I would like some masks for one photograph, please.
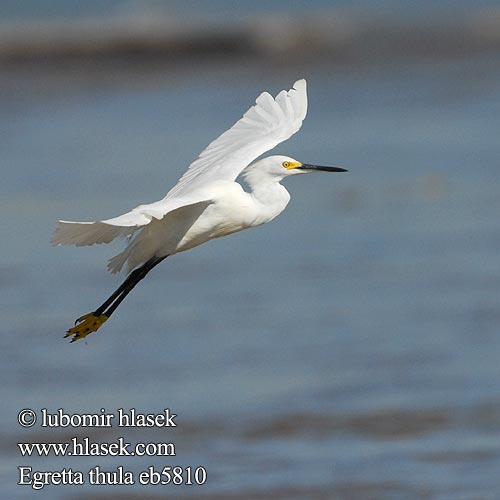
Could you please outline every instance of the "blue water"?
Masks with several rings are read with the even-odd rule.
[[[431,0],[415,2],[408,0],[293,0],[267,0],[263,2],[250,2],[246,0],[213,0],[209,2],[201,0],[143,0],[139,1],[121,0],[87,0],[83,2],[76,0],[53,0],[49,1],[31,0],[0,0],[0,18],[4,19],[67,18],[125,15],[139,15],[143,13],[165,13],[176,16],[223,16],[229,19],[234,19],[251,15],[279,14],[286,11],[287,15],[306,15],[312,12],[334,8],[388,16],[403,17],[436,13],[445,13],[449,16],[459,12],[468,13],[470,9],[493,8],[499,4],[496,0],[442,0],[438,2]]]
[[[2,404],[0,474],[8,498],[165,498],[266,498],[496,500],[500,490],[500,424],[499,247],[500,69],[494,60],[480,56],[476,61],[331,70],[325,63],[271,73],[253,69],[191,74],[147,83],[69,88],[41,94],[24,82],[23,91],[2,94],[0,121],[3,220],[2,259],[0,270],[2,332],[1,349]],[[105,272],[105,260],[121,250],[122,243],[92,248],[50,248],[48,241],[56,219],[89,220],[117,215],[140,203],[161,198],[199,151],[239,117],[263,88],[276,92],[304,75],[309,80],[310,112],[301,132],[275,150],[305,161],[345,166],[349,174],[302,176],[286,182],[293,198],[286,212],[267,226],[215,241],[166,261],[140,285],[99,332],[74,345],[60,338],[76,317],[96,307],[122,280]],[[208,482],[202,487],[48,486],[37,493],[17,485],[17,465],[32,465],[36,470],[87,469],[98,464],[112,471],[121,464],[135,473],[152,465],[205,465]],[[100,431],[20,428],[16,419],[21,408],[93,412],[133,407],[144,412],[170,408],[179,415],[177,429]],[[177,458],[20,457],[17,441],[57,442],[88,435],[103,442],[121,436],[132,441],[175,441]]]

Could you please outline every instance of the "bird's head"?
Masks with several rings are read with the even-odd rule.
[[[322,166],[303,163],[287,156],[275,155],[263,159],[247,167],[245,174],[256,173],[260,173],[279,178],[280,180],[291,175],[315,172],[319,171],[332,172],[346,172],[347,170],[339,167],[331,166]]]

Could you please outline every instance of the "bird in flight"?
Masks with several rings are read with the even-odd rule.
[[[210,240],[269,222],[284,210],[291,197],[280,181],[289,176],[319,171],[334,172],[346,172],[344,168],[307,164],[286,156],[271,156],[255,161],[253,160],[289,138],[299,130],[307,113],[307,99],[306,80],[300,79],[287,91],[283,90],[274,98],[267,92],[261,93],[252,107],[230,128],[207,146],[163,199],[153,203],[141,205],[118,217],[91,222],[58,221],[52,236],[51,244],[84,246],[111,242],[115,237],[129,237],[126,249],[108,261],[108,271],[117,274],[125,265],[128,273],[123,283],[95,310],[78,318],[74,326],[67,331],[65,337],[72,337],[71,342],[77,341],[98,330],[131,291],[152,269],[169,256],[195,247]],[[247,190],[236,180],[240,175],[247,186]]]

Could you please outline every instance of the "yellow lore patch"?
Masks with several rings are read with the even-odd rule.
[[[297,161],[286,161],[282,163],[283,167],[287,169],[287,170],[291,170],[296,168],[302,166],[302,163]]]

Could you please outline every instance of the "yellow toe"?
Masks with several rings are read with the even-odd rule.
[[[75,326],[69,329],[64,337],[65,338],[73,336],[70,342],[74,342],[81,339],[86,337],[89,334],[97,331],[108,318],[109,317],[103,314],[98,316],[93,313],[89,313],[77,319],[75,323]]]

